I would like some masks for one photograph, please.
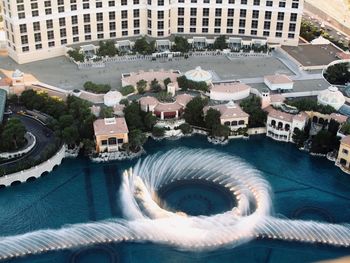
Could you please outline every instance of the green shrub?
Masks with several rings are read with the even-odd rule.
[[[178,127],[180,128],[182,133],[184,134],[188,134],[192,133],[193,129],[192,128],[189,124],[185,123],[183,124],[182,124]]]
[[[135,92],[135,90],[134,86],[130,85],[129,85],[122,87],[120,90],[121,94],[124,96],[126,96],[127,95]]]
[[[84,62],[85,59],[84,54],[80,53],[78,49],[72,49],[74,50],[69,50],[67,53],[69,56],[70,57],[74,59],[74,61],[79,62]]]
[[[84,89],[93,93],[100,94],[106,93],[111,90],[111,86],[107,84],[96,84],[90,81],[88,81],[84,83]]]
[[[163,137],[165,133],[165,128],[163,128],[155,126],[156,127],[153,127],[152,131],[152,135],[155,137]]]

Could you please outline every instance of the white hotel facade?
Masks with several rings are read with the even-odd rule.
[[[159,39],[168,38],[172,35],[184,35],[188,37],[198,36],[213,37],[220,35],[244,39],[265,39],[270,43],[289,45],[297,45],[303,9],[303,0],[114,0],[0,0],[3,7],[4,25],[6,32],[9,56],[19,63],[24,63],[64,55],[66,51],[66,46],[110,39],[129,39],[146,35],[152,38]]]

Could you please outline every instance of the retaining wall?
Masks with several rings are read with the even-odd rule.
[[[29,169],[18,172],[0,177],[0,186],[10,186],[12,183],[17,182],[23,183],[25,182],[30,178],[37,178],[41,177],[44,173],[48,173],[52,171],[55,167],[60,165],[62,161],[65,157],[66,150],[66,146],[64,144],[61,149],[52,157],[46,161],[36,166]]]

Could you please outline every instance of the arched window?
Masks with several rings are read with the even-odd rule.
[[[288,131],[290,130],[290,125],[288,124],[285,125],[285,130]]]
[[[278,122],[278,129],[282,129],[283,127],[283,123],[282,122]]]
[[[315,115],[312,120],[313,123],[318,123],[318,119]]]
[[[346,166],[347,162],[345,159],[341,158],[340,160],[340,164],[344,166]]]
[[[111,145],[116,145],[117,143],[117,141],[115,137],[112,137],[108,139],[108,144]]]
[[[319,118],[318,122],[321,126],[322,125],[325,123],[325,120],[322,118]]]
[[[241,120],[237,123],[240,125],[244,125],[245,123],[245,121],[243,120]]]
[[[271,121],[271,126],[275,126],[276,125],[276,121],[274,120]]]
[[[231,124],[231,126],[237,126],[237,121],[232,121]]]
[[[226,126],[230,126],[230,122],[229,121],[225,121],[227,122],[224,122],[225,127]]]

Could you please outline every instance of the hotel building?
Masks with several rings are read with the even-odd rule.
[[[297,45],[303,9],[303,0],[120,0],[116,1],[112,0],[1,0],[5,26],[9,56],[19,63],[24,63],[64,55],[67,46],[109,39],[134,39],[141,36],[146,36],[156,39],[168,38],[172,35],[184,35],[189,38],[196,37],[214,37],[220,35],[226,35],[230,38],[230,46],[245,45],[249,39],[257,43],[261,40],[284,45]]]

